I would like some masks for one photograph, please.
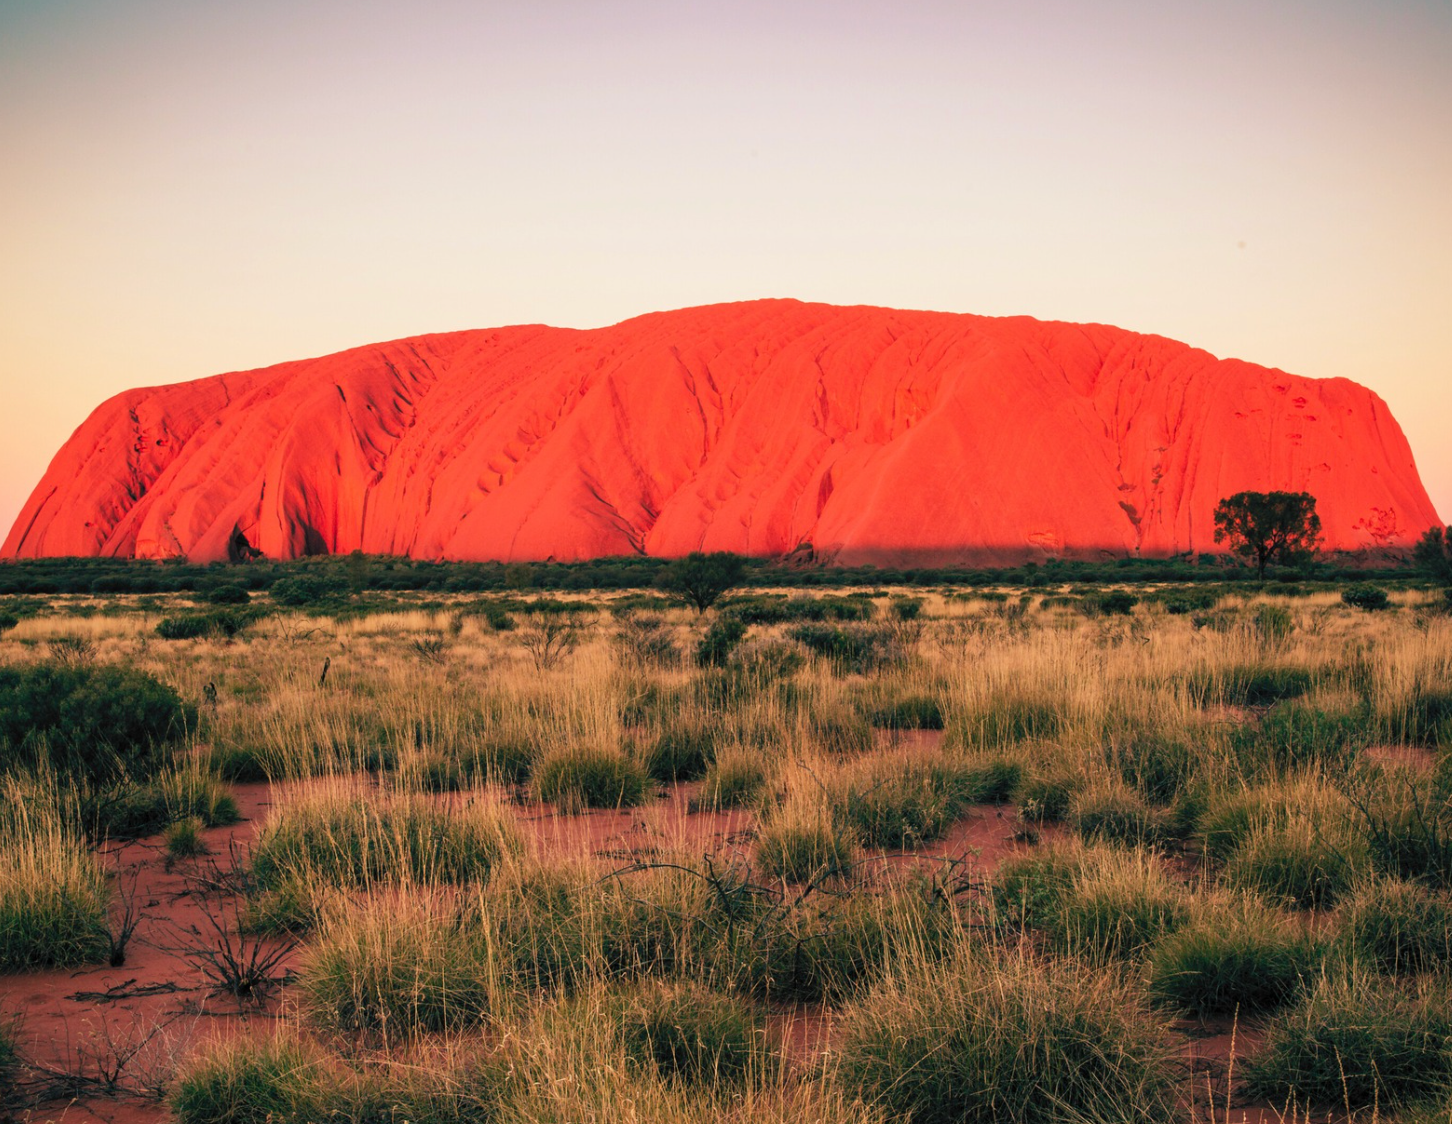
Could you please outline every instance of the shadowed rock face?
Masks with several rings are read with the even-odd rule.
[[[770,300],[657,313],[589,332],[529,326],[422,336],[260,370],[123,393],[99,407],[59,452],[3,545],[5,557],[89,555],[223,559],[253,548],[272,558],[351,550],[450,559],[570,560],[640,552],[671,557],[700,548],[777,556],[810,543],[817,557],[847,564],[998,563],[1042,556],[1157,555],[1214,550],[1212,512],[1219,498],[1241,490],[1307,490],[1316,495],[1330,550],[1404,547],[1437,521],[1400,428],[1376,394],[1350,381],[1302,378],[1111,327]]]

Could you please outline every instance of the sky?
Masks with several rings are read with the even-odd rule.
[[[591,327],[662,309],[763,296],[1108,323],[1311,377],[1350,377],[1377,390],[1403,425],[1442,518],[1452,506],[1452,5],[1445,0],[1106,0],[737,2],[570,0],[381,3],[374,0],[0,0],[0,531],[8,528],[54,453],[96,404],[120,390],[245,369],[417,333],[522,323]]]

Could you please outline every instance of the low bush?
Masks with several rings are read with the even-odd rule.
[[[217,1044],[190,1063],[178,1074],[169,1102],[179,1124],[302,1124],[306,1121],[324,1119],[339,1097],[338,1079],[320,1048],[291,1034],[258,1041],[245,1036]]]
[[[942,706],[937,698],[927,695],[901,695],[868,702],[865,707],[865,715],[870,724],[878,729],[901,730],[940,730],[944,728],[944,716]]]
[[[1192,697],[1204,704],[1259,707],[1302,696],[1315,684],[1313,674],[1305,668],[1272,664],[1241,664],[1201,672],[1190,676],[1186,682]]]
[[[199,818],[188,817],[170,824],[164,834],[164,844],[169,859],[182,859],[195,858],[208,852],[202,837],[203,824]]]
[[[811,708],[806,725],[806,735],[814,746],[829,755],[847,757],[863,754],[874,748],[873,730],[864,719],[853,710],[845,706],[816,705]]]
[[[830,786],[834,817],[849,828],[865,846],[897,848],[912,847],[938,838],[963,815],[968,802],[963,779],[942,757],[924,759],[897,755],[864,761],[843,771]]]
[[[1083,607],[1093,615],[1097,614],[1108,615],[1130,615],[1141,599],[1134,594],[1123,590],[1112,590],[1084,600]]]
[[[1321,949],[1298,925],[1250,899],[1206,903],[1182,927],[1157,941],[1149,954],[1147,969],[1149,994],[1156,1000],[1197,1017],[1257,1013],[1275,1009],[1293,999],[1321,967]]]
[[[1161,862],[1143,853],[1093,848],[1085,852],[1081,862],[1071,871],[1067,891],[1061,898],[1057,916],[1051,919],[1046,931],[1063,949],[1097,960],[1140,955],[1164,935],[1178,930],[1189,917],[1190,897],[1184,888],[1171,881]]]
[[[125,667],[42,664],[0,667],[0,771],[43,761],[59,774],[81,781],[107,782],[124,775],[147,776],[166,761],[168,745],[197,727],[197,711],[182,701],[175,690],[145,672]]]
[[[244,585],[233,583],[228,583],[215,586],[208,590],[205,596],[206,601],[211,604],[221,606],[235,606],[248,604],[251,600],[249,592]]]
[[[1231,738],[1231,748],[1242,776],[1248,777],[1269,776],[1284,771],[1321,766],[1336,769],[1344,768],[1354,761],[1367,742],[1364,720],[1349,714],[1331,714],[1300,702],[1284,702],[1273,706],[1257,724],[1247,724],[1236,729]]]
[[[788,631],[788,636],[828,662],[837,673],[867,674],[902,660],[904,655],[895,632],[890,626],[864,624],[846,625],[823,624],[799,624]]]
[[[204,613],[196,613],[180,616],[163,618],[156,627],[156,634],[164,640],[175,641],[205,638],[215,638],[230,639],[238,635],[257,619],[254,613],[220,609]]]
[[[747,625],[735,617],[724,616],[712,623],[700,641],[696,651],[696,664],[701,667],[725,667],[747,634]]]
[[[645,986],[625,1003],[620,1022],[620,1033],[629,1060],[640,1066],[648,1067],[664,1077],[714,1086],[738,1085],[751,1078],[763,1076],[768,1064],[765,1021],[750,1003],[694,983],[664,983]]]
[[[1065,725],[1065,717],[1060,707],[1050,700],[1025,694],[1002,693],[977,705],[950,725],[946,741],[951,745],[993,749],[1033,740],[1052,740],[1061,734]]]
[[[615,644],[624,662],[634,667],[671,669],[680,666],[681,652],[675,641],[672,630],[665,618],[655,614],[626,613],[619,617],[619,627],[615,637]]]
[[[1452,760],[1450,755],[1432,778],[1415,771],[1398,770],[1350,775],[1346,780],[1347,798],[1353,810],[1359,832],[1365,839],[1373,865],[1380,873],[1415,880],[1446,890],[1452,890],[1452,770],[1445,763]]]
[[[559,805],[563,809],[632,807],[643,803],[647,795],[647,777],[645,771],[630,755],[619,749],[581,744],[558,746],[544,753],[536,763],[533,781],[536,796],[541,800]]]
[[[1299,1003],[1273,1017],[1266,1028],[1264,1043],[1243,1069],[1249,1095],[1283,1105],[1292,1101],[1304,1106],[1335,1106],[1354,1111],[1379,1105],[1382,1109],[1445,1096],[1452,1090],[1452,1004],[1444,982],[1407,989],[1354,972],[1318,978]]]
[[[1341,934],[1356,961],[1392,973],[1416,973],[1439,970],[1452,965],[1452,902],[1447,895],[1403,879],[1388,878],[1368,880],[1347,898],[1343,908]]]
[[[1175,1061],[1173,1049],[1138,997],[1111,974],[1089,971],[1069,963],[1013,958],[997,961],[964,953],[945,963],[913,961],[876,986],[847,1013],[838,1060],[841,1079],[892,1118],[920,1124],[961,1124],[965,1122],[1028,1124],[1145,1124],[1175,1120]]]
[[[1341,598],[1344,603],[1360,610],[1372,612],[1384,610],[1389,607],[1389,596],[1383,588],[1367,583],[1357,583],[1342,590]]]

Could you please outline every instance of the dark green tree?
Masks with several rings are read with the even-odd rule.
[[[1316,498],[1309,493],[1274,492],[1264,493],[1246,491],[1221,499],[1214,513],[1216,543],[1228,542],[1231,552],[1255,562],[1259,579],[1263,580],[1268,563],[1294,564],[1312,557],[1321,543],[1321,520],[1316,511]]]
[[[724,552],[710,553],[694,552],[672,562],[661,571],[657,583],[661,588],[681,594],[687,598],[699,613],[703,613],[715,603],[723,593],[739,584],[745,572],[745,560],[735,554]]]
[[[1417,566],[1442,585],[1452,587],[1452,526],[1445,528],[1439,526],[1428,529],[1414,549],[1413,558]]]

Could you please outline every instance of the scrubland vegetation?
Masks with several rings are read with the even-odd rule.
[[[248,587],[245,566],[202,582],[211,592],[23,599],[0,643],[0,1073],[25,1090],[34,1045],[5,1002],[8,983],[114,958],[130,902],[107,857],[125,839],[154,844],[155,861],[195,873],[193,895],[215,920],[209,966],[254,977],[221,991],[248,1018],[188,1041],[158,1089],[175,1118],[193,1124],[259,1121],[1011,1121],[1015,1122],[1238,1121],[1257,1103],[1278,1119],[1452,1120],[1452,616],[1440,591],[1393,586],[1389,598],[1291,584],[983,589],[955,585],[719,593],[702,609],[662,592],[529,593],[434,590],[372,603],[369,578],[309,597],[306,574]],[[268,800],[225,855],[209,839],[237,819],[244,785],[270,785]],[[1235,1035],[1237,1055],[1201,1056],[1197,1042]]]

